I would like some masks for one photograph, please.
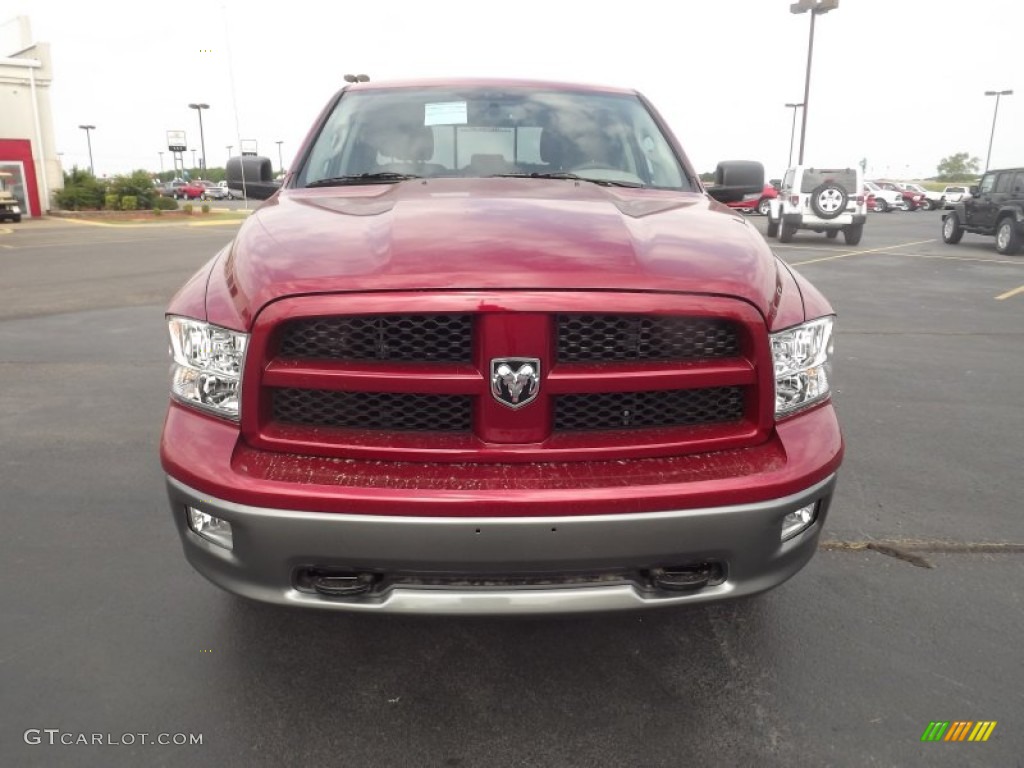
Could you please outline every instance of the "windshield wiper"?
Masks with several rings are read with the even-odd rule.
[[[307,184],[306,188],[381,183],[394,183],[405,180],[423,178],[414,174],[407,174],[392,172],[378,172],[339,176],[315,180]]]
[[[519,172],[514,173],[506,173],[494,174],[491,176],[501,177],[580,180],[604,186],[611,186],[635,188],[641,188],[646,186],[642,183],[623,180],[614,180],[581,176],[575,173],[569,172],[548,172],[544,173],[536,172],[529,173]]]

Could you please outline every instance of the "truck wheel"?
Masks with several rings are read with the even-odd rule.
[[[837,229],[831,229],[826,231],[826,237],[829,239],[834,239],[838,236],[839,230]]]
[[[771,218],[770,213],[767,225],[767,236],[773,238],[778,236],[779,228],[779,222]]]
[[[934,209],[935,205],[931,200],[927,198],[921,202],[921,208],[925,211],[930,211]]]
[[[783,222],[779,234],[779,240],[783,243],[788,243],[792,241],[797,229],[797,225]]]
[[[21,214],[17,215],[13,218],[13,223],[20,223],[22,218]]]
[[[948,244],[956,244],[960,242],[964,233],[964,229],[960,224],[956,213],[950,213],[945,218],[943,222],[942,233],[943,241]]]
[[[848,198],[846,190],[840,184],[827,182],[819,186],[810,193],[810,200],[812,209],[819,218],[827,220],[835,218],[846,210]]]
[[[861,241],[863,230],[863,224],[858,224],[847,227],[843,230],[845,242],[848,245],[857,245]]]
[[[769,215],[770,203],[768,198],[764,198],[759,201],[756,209],[758,214],[764,216]]]
[[[1013,255],[1019,252],[1021,248],[1021,239],[1012,216],[1004,216],[997,225],[995,238],[996,242],[996,248],[999,253],[1006,255]]]
[[[880,198],[876,198],[875,207],[875,211],[881,213],[885,213],[889,212],[889,207],[886,201]]]

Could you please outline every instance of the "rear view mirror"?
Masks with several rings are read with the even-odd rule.
[[[280,183],[273,180],[273,173],[272,162],[269,158],[253,156],[237,156],[228,159],[226,167],[226,176],[227,184],[230,189],[242,191],[245,196],[253,199],[264,200],[270,197],[280,188]]]
[[[723,203],[741,201],[746,194],[761,194],[764,184],[764,169],[761,163],[754,161],[724,161],[719,163],[716,169],[714,186],[706,191],[716,200]]]
[[[973,196],[977,195],[979,191],[979,187],[977,185],[973,185],[969,187],[969,194]]]

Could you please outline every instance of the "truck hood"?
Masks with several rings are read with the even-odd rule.
[[[327,293],[396,290],[613,290],[678,292],[737,297],[755,306],[766,317],[773,316],[778,282],[774,257],[758,232],[739,215],[699,194],[605,187],[586,182],[510,178],[414,180],[390,185],[284,190],[266,203],[242,226],[233,245],[216,264],[208,287],[207,312],[210,322],[247,329],[261,308],[282,297]]]

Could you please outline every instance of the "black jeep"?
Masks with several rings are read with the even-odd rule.
[[[1024,243],[1024,168],[986,171],[978,186],[971,186],[971,194],[955,204],[952,211],[943,215],[942,235],[945,243],[957,244],[965,232],[995,236],[997,252],[1004,254],[1017,254]]]

